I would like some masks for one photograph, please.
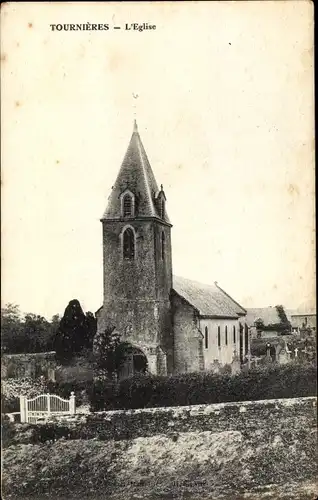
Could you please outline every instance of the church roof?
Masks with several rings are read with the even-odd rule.
[[[133,133],[116,180],[109,197],[107,208],[103,215],[102,219],[117,219],[121,217],[121,201],[120,197],[125,190],[130,191],[135,196],[136,204],[136,217],[154,217],[159,218],[158,208],[156,200],[160,192],[139,134],[136,121],[135,120],[134,125]],[[165,211],[163,218],[165,222],[170,223],[167,213]]]
[[[211,316],[229,318],[238,318],[238,317],[246,314],[246,310],[235,301],[223,290],[215,283],[211,285],[204,284],[181,277],[173,276],[173,289],[177,294],[185,299],[189,303],[198,310],[199,314],[203,316]]]

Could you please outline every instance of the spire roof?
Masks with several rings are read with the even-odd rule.
[[[133,131],[129,144],[120,169],[115,183],[110,194],[107,207],[103,215],[102,219],[116,219],[121,218],[121,195],[126,191],[130,191],[135,197],[135,213],[136,217],[152,217],[161,218],[159,214],[159,201],[163,191],[159,191],[158,187],[146,153],[139,134],[136,120],[134,120]],[[165,210],[163,221],[170,223],[167,215]]]

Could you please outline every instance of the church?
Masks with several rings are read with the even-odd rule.
[[[108,329],[116,330],[120,338],[120,361],[118,367],[118,378],[124,378],[137,373],[148,372],[161,375],[212,370],[216,367],[231,364],[234,359],[243,364],[249,353],[249,336],[246,321],[246,310],[216,283],[207,285],[173,275],[172,266],[171,235],[172,226],[167,211],[167,199],[162,185],[159,189],[135,122],[132,135],[115,183],[110,194],[107,207],[102,217],[103,259],[103,306],[96,312],[97,322],[97,336],[102,335]]]

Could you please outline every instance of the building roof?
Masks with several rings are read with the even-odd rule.
[[[210,316],[228,318],[238,318],[238,317],[246,314],[245,309],[240,305],[215,283],[212,285],[203,284],[195,281],[180,277],[174,276],[173,279],[173,290],[190,304],[197,309],[200,315],[205,316]]]
[[[159,215],[156,200],[160,192],[139,134],[136,121],[135,120],[132,136],[115,183],[110,194],[107,207],[103,215],[102,219],[117,219],[121,217],[121,201],[120,196],[125,190],[129,190],[134,194],[136,201],[136,209],[135,216],[143,218],[153,217],[160,218]],[[166,210],[163,219],[165,222],[170,223]]]
[[[247,308],[246,322],[250,326],[254,325],[255,320],[262,319],[265,325],[280,323],[281,321],[280,316],[279,318],[278,312],[275,306],[274,307],[256,308]]]

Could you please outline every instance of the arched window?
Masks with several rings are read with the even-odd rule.
[[[161,234],[161,259],[164,260],[165,256],[165,235],[163,231]]]
[[[233,326],[233,342],[235,345],[236,341],[236,328],[234,324]]]
[[[132,199],[131,195],[127,193],[127,194],[124,195],[123,200],[123,216],[126,217],[132,216]]]
[[[163,220],[165,213],[165,201],[163,197],[160,202],[160,218],[162,218]]]
[[[228,328],[229,327],[225,326],[225,345],[228,345]]]
[[[205,349],[208,349],[208,328],[206,325],[205,330]]]
[[[135,239],[133,230],[130,228],[128,228],[124,231],[123,236],[123,258],[131,260],[135,258]]]
[[[218,328],[218,347],[221,347],[221,329],[219,325]]]

